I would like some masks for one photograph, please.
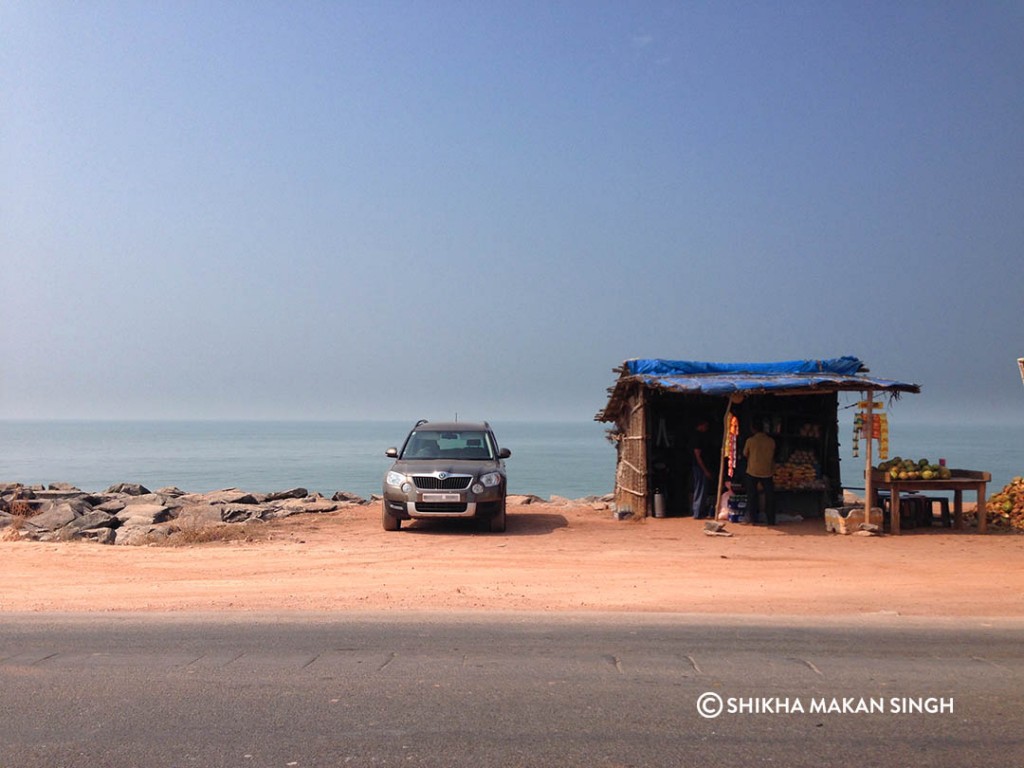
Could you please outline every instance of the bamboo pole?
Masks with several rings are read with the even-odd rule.
[[[864,427],[866,441],[865,460],[865,499],[864,522],[869,523],[871,519],[871,509],[873,505],[874,488],[872,475],[873,433],[874,409],[873,390],[868,390],[866,394]],[[892,523],[891,529],[893,533],[898,533],[898,521]]]
[[[727,399],[727,406],[724,417],[723,424],[723,434],[722,445],[720,451],[720,457],[718,479],[715,504],[714,505],[712,520],[718,520],[718,514],[721,501],[722,491],[727,454],[730,437],[729,429],[731,412],[732,401],[731,397]]]

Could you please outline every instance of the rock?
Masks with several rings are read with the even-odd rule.
[[[297,487],[288,490],[273,492],[266,495],[265,500],[269,502],[290,499],[305,498],[308,494],[307,488]]]
[[[127,506],[125,498],[115,498],[103,502],[99,504],[94,505],[94,509],[106,512],[113,515],[121,511]]]
[[[270,512],[257,505],[243,504],[228,504],[224,505],[217,505],[221,512],[221,520],[226,523],[239,523],[251,520],[262,520],[264,515]]]
[[[154,493],[146,493],[144,494],[125,496],[120,499],[128,506],[157,504],[166,506],[164,498],[158,494]]]
[[[158,489],[156,492],[160,496],[172,498],[176,498],[187,495],[186,493],[178,488],[173,486],[169,486]]]
[[[127,506],[115,514],[115,518],[125,525],[134,526],[140,526],[153,525],[164,522],[170,518],[170,512],[168,508],[160,504],[137,504]]]
[[[269,517],[276,518],[287,517],[295,514],[314,513],[324,513],[336,511],[339,507],[337,502],[325,500],[321,497],[308,497],[304,499],[291,499],[275,505]]]
[[[544,503],[544,501],[541,497],[534,495],[507,495],[507,502],[518,505],[528,505],[534,503]]]
[[[69,483],[63,482],[56,482],[48,485],[48,490],[53,491],[71,491],[79,493],[82,493],[81,489]]]
[[[33,493],[35,499],[50,500],[79,499],[87,500],[88,494],[78,489],[46,489],[48,490],[37,491]]]
[[[105,491],[106,494],[123,494],[131,496],[137,496],[149,494],[149,490],[140,484],[128,483],[122,483],[112,486]]]
[[[116,531],[116,544],[121,545],[138,546],[150,543],[156,538],[160,537],[165,538],[169,533],[165,527],[154,525],[126,525]]]
[[[229,488],[191,496],[190,498],[204,503],[213,504],[250,504],[254,505],[259,503],[254,495],[236,488]]]
[[[112,528],[104,527],[102,528],[95,528],[79,532],[78,538],[95,542],[94,543],[111,545],[115,543],[117,538],[117,532]]]
[[[337,491],[331,498],[332,501],[345,503],[364,504],[368,503],[365,499],[353,493],[345,491]]]
[[[552,494],[549,499],[549,503],[553,505],[563,506],[568,505],[571,503],[568,498]]]
[[[194,526],[199,527],[223,523],[222,512],[224,508],[222,505],[200,504],[194,504],[181,507],[176,519],[180,526]]]
[[[26,519],[26,524],[31,526],[40,531],[53,531],[62,528],[88,512],[92,511],[88,505],[78,500],[65,500],[50,503],[48,507],[38,514]]]
[[[119,524],[119,521],[112,515],[102,511],[94,509],[69,522],[62,530],[67,532],[72,535],[79,534],[92,529],[103,528],[111,528]]]

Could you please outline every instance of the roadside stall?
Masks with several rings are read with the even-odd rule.
[[[904,526],[914,527],[918,524],[930,525],[934,514],[933,505],[940,504],[943,525],[963,529],[963,491],[975,492],[979,533],[987,532],[986,487],[991,480],[990,472],[948,468],[941,457],[935,464],[925,458],[915,460],[889,456],[888,420],[886,415],[875,413],[876,404],[869,393],[868,399],[857,404],[861,410],[854,419],[853,456],[858,458],[860,442],[866,443],[866,464],[864,472],[866,491],[865,498],[874,500],[873,505],[882,508],[887,506],[891,534],[898,535]],[[922,491],[953,492],[953,514],[951,519],[948,498],[944,496],[927,496]],[[873,450],[877,441],[879,464],[872,467]]]
[[[757,430],[774,440],[775,468],[772,478],[777,509],[794,516],[821,517],[825,508],[842,502],[838,430],[838,391],[881,393],[897,398],[902,392],[920,392],[919,385],[871,377],[859,358],[845,357],[825,360],[801,360],[761,363],[718,363],[656,359],[632,359],[615,370],[620,376],[609,390],[608,404],[594,418],[613,425],[608,435],[617,447],[617,460],[614,496],[617,511],[645,516],[659,511],[660,515],[694,515],[695,486],[701,479],[695,467],[712,469],[695,457],[694,446],[713,445],[717,451],[712,491],[716,504],[723,490],[738,491],[746,470],[743,444]]]

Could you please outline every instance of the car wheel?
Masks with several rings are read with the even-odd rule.
[[[385,531],[397,531],[400,529],[401,519],[388,513],[386,506],[382,506],[382,526]]]
[[[492,516],[490,520],[490,524],[489,528],[491,533],[502,533],[506,531],[506,513],[504,503],[496,514]]]

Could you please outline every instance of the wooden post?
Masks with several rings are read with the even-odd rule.
[[[717,481],[718,483],[713,513],[712,520],[718,520],[718,514],[721,501],[723,481],[728,454],[728,447],[730,440],[730,435],[729,431],[732,401],[731,396],[727,401],[727,407],[724,418],[724,422],[722,446],[720,452],[720,467]]]
[[[864,521],[869,524],[871,517],[871,512],[874,502],[874,487],[872,475],[873,453],[873,427],[874,417],[873,413],[874,405],[872,389],[866,392],[864,428],[866,438],[865,461],[865,498]],[[898,533],[898,523],[892,523],[891,528],[892,533]]]

